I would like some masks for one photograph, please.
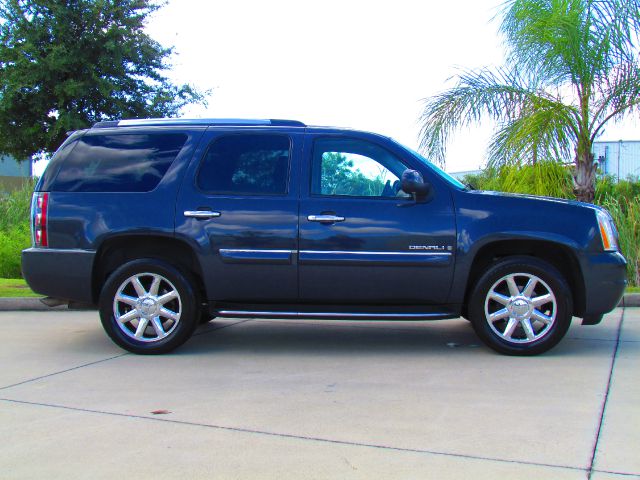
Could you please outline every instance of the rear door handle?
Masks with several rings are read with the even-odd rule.
[[[326,223],[330,223],[341,222],[345,221],[345,217],[333,215],[327,215],[321,214],[323,215],[310,215],[307,217],[308,221],[315,222]]]
[[[184,211],[184,217],[190,217],[200,219],[206,219],[220,217],[222,213],[208,210],[197,210],[195,211]]]

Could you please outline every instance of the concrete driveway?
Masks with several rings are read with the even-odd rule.
[[[466,320],[428,322],[214,321],[200,328],[193,339],[171,356],[147,357],[126,354],[107,339],[94,312],[0,312],[0,478],[124,478],[425,479],[484,478],[579,479],[628,479],[640,476],[640,308],[613,311],[598,327],[581,327],[576,322],[563,342],[548,354],[530,359],[500,356],[480,345]]]

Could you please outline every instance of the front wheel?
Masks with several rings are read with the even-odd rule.
[[[533,355],[542,353],[554,347],[565,335],[570,325],[572,316],[572,302],[570,290],[563,276],[550,264],[532,257],[511,257],[503,260],[489,268],[477,283],[470,297],[469,316],[476,333],[491,348],[501,353],[512,355]]]
[[[126,263],[110,275],[101,292],[99,305],[102,324],[109,337],[122,348],[137,354],[159,354],[169,352],[184,343],[192,334],[198,323],[200,316],[197,297],[192,286],[185,275],[174,267],[162,261],[154,259],[141,259]]]

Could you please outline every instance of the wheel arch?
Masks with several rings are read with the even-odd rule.
[[[102,288],[109,275],[120,266],[130,261],[143,258],[151,258],[161,260],[173,266],[193,278],[196,283],[194,287],[201,294],[200,298],[207,298],[204,294],[204,278],[199,261],[191,245],[184,241],[171,236],[156,234],[133,234],[129,235],[118,235],[104,240],[100,245],[96,253],[92,278],[92,292],[94,303],[98,300]]]
[[[467,277],[462,315],[467,316],[467,308],[473,288],[488,266],[501,259],[513,256],[529,256],[543,260],[554,266],[563,276],[570,287],[573,303],[573,315],[580,316],[584,313],[586,303],[584,281],[579,261],[575,254],[570,247],[554,242],[535,239],[504,239],[490,242],[480,247],[474,256]]]

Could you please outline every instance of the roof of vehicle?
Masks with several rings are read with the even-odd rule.
[[[95,123],[91,129],[101,129],[127,127],[136,127],[171,126],[175,127],[186,126],[209,126],[268,127],[279,127],[304,128],[309,132],[331,134],[339,132],[344,132],[387,139],[389,137],[376,133],[348,128],[331,126],[310,126],[300,121],[287,119],[254,119],[232,118],[200,118],[196,119],[182,118],[153,118],[149,119],[132,119],[103,121]]]
[[[133,119],[106,121],[96,122],[92,128],[106,128],[121,127],[144,126],[175,126],[190,125],[213,126],[276,126],[307,127],[304,123],[295,120],[275,119],[248,119],[226,118],[210,119],[163,118],[154,118],[150,119]]]

